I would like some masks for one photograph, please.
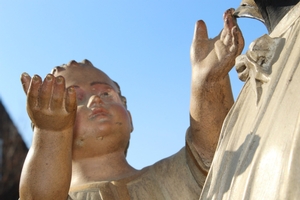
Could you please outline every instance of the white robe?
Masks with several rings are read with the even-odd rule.
[[[254,73],[249,73],[249,78],[246,82],[236,102],[227,116],[223,125],[217,151],[203,189],[200,199],[226,199],[231,200],[254,199],[262,200],[267,199],[300,199],[300,34],[300,3],[298,3],[279,23],[270,35],[271,38],[279,37],[283,39],[282,47],[277,50],[279,57],[275,60],[266,76],[268,77],[261,82],[261,87],[255,84],[257,81]]]

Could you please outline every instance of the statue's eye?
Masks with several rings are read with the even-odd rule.
[[[102,95],[105,97],[108,97],[109,95],[109,93],[108,92],[104,92]]]

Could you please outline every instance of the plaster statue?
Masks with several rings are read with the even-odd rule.
[[[228,73],[233,66],[235,58],[241,53],[244,45],[244,40],[233,16],[233,9],[228,9],[224,15],[224,28],[217,37],[209,40],[205,23],[201,20],[196,23],[191,49],[192,76],[191,82],[190,125],[186,134],[186,146],[173,155],[141,170],[137,170],[130,166],[126,159],[126,153],[133,128],[131,114],[127,109],[125,97],[121,95],[120,87],[103,72],[93,66],[91,62],[87,60],[80,62],[72,61],[68,64],[56,68],[42,80],[37,74],[32,77],[25,73],[21,77],[24,90],[27,95],[27,111],[34,127],[33,141],[23,167],[20,183],[20,200],[33,199],[88,199],[93,200],[106,199],[173,199],[198,199],[214,154],[223,121],[233,103],[233,100]]]
[[[251,199],[299,199],[300,195],[300,91],[300,16],[300,5],[299,0],[287,0],[283,1],[277,0],[244,0],[234,14],[240,17],[249,17],[257,19],[265,23],[269,33],[253,41],[245,55],[240,55],[236,60],[236,66],[240,79],[246,82],[237,100],[228,114],[223,125],[216,153],[201,195],[201,199],[226,199],[230,200]]]

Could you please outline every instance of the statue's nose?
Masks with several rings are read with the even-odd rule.
[[[91,108],[96,106],[99,105],[103,104],[104,102],[100,96],[98,95],[92,95],[89,99],[89,101],[87,105],[88,108]]]

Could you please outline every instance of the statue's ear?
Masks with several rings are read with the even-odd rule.
[[[133,126],[132,117],[130,111],[127,110],[128,115],[130,120],[131,127],[131,131],[132,133],[134,129]],[[125,156],[127,156],[127,152],[129,147],[130,141],[128,141],[127,146],[124,152]]]
[[[132,133],[134,129],[133,124],[132,118],[131,114],[129,110],[127,110],[130,120],[131,126],[131,131]]]

